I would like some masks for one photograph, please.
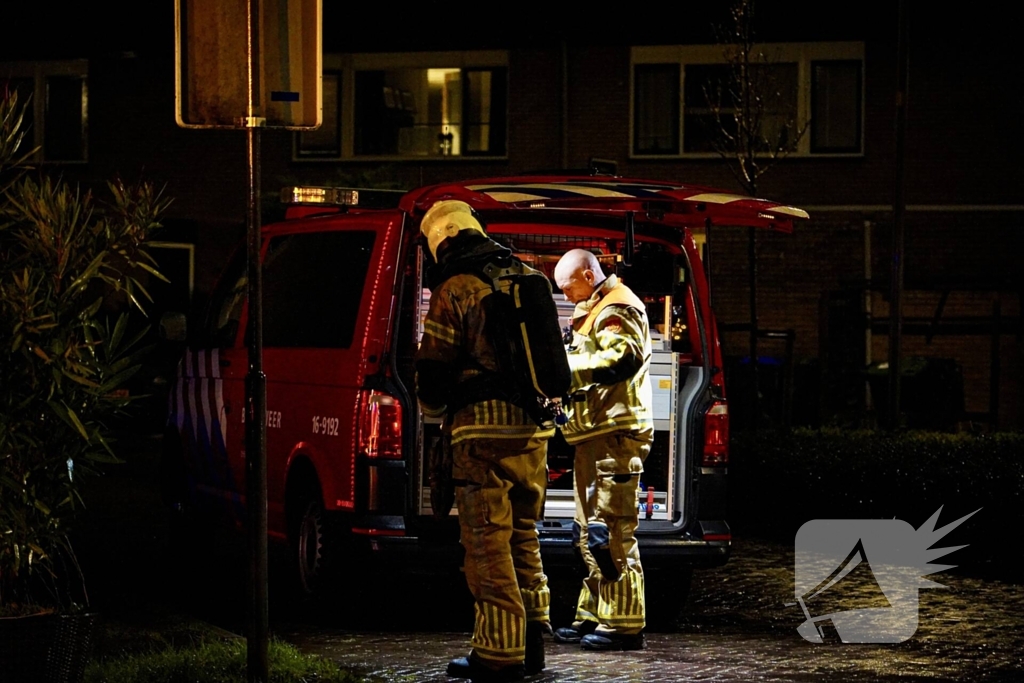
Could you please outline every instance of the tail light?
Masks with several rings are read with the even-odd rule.
[[[729,454],[729,417],[727,404],[723,401],[714,401],[705,414],[704,427],[704,441],[701,467],[720,467],[728,464]]]
[[[375,390],[365,390],[360,393],[357,440],[359,452],[370,458],[398,459],[402,458],[402,405],[392,396]]]

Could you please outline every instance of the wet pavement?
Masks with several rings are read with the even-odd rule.
[[[721,568],[696,571],[684,615],[667,630],[649,633],[645,652],[593,653],[548,641],[546,672],[530,679],[531,683],[724,681],[747,682],[788,681],[973,681],[998,683],[1024,680],[1024,577],[1014,566],[997,568],[1012,581],[976,578],[964,569],[983,549],[970,547],[942,560],[963,567],[929,576],[946,587],[920,589],[917,632],[905,642],[890,644],[809,643],[796,632],[806,615],[794,602],[794,542],[770,542],[736,525],[731,560]],[[78,556],[87,570],[95,608],[109,617],[157,614],[185,613],[236,634],[245,634],[246,599],[244,537],[224,536],[196,567],[184,568],[168,543],[166,512],[161,507],[151,462],[140,461],[135,469],[97,480],[91,495],[89,532],[82,539]],[[319,653],[374,680],[425,683],[448,681],[444,666],[453,657],[467,654],[473,607],[461,574],[431,580],[411,574],[415,567],[393,567],[390,576],[372,572],[340,600],[317,605],[318,609],[297,611],[287,595],[277,589],[271,565],[271,634],[310,653]],[[574,577],[551,576],[557,627],[567,622],[578,586]],[[878,585],[846,579],[839,603],[828,612],[853,609],[878,592]]]
[[[648,649],[640,652],[590,653],[573,646],[547,642],[547,669],[530,683],[704,681],[1024,681],[1024,586],[945,573],[929,577],[947,587],[919,590],[919,619],[916,633],[905,642],[888,644],[810,643],[797,634],[805,615],[794,602],[794,556],[792,547],[766,541],[735,539],[732,559],[724,567],[695,572],[685,615],[668,631],[647,634]],[[459,597],[446,602],[441,592],[432,588],[381,601],[361,599],[359,608],[367,617],[341,626],[321,617],[313,622],[294,620],[273,624],[273,634],[306,652],[321,654],[376,681],[449,682],[444,670],[448,659],[467,653],[471,604]],[[850,609],[877,585],[846,585],[837,609]],[[555,591],[572,591],[568,581],[554,586]],[[408,597],[420,593],[422,601]]]

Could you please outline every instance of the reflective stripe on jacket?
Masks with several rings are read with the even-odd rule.
[[[566,412],[569,421],[561,429],[567,442],[573,444],[599,435],[625,430],[644,440],[653,439],[653,393],[649,375],[649,369],[652,347],[646,310],[643,302],[612,274],[589,300],[577,306],[573,338],[568,350],[569,365],[572,370],[573,380]]]

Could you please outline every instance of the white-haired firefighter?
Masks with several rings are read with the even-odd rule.
[[[417,396],[425,416],[444,417],[442,428],[451,438],[455,496],[465,556],[465,577],[475,601],[475,621],[469,656],[454,659],[447,665],[448,676],[476,681],[517,681],[540,672],[545,667],[543,633],[549,632],[550,592],[541,559],[536,523],[542,518],[547,476],[547,441],[554,433],[554,424],[539,424],[507,395],[510,379],[502,378],[490,332],[495,324],[490,285],[475,274],[483,264],[515,258],[511,251],[489,238],[468,203],[447,199],[434,204],[422,218],[421,229],[435,262],[427,274],[431,297],[415,365]]]
[[[597,258],[590,250],[574,249],[563,254],[554,271],[555,283],[576,307],[573,316],[573,333],[567,349],[572,376],[571,396],[566,407],[567,423],[561,427],[566,442],[574,446],[575,530],[579,536],[578,547],[588,570],[578,600],[575,622],[554,632],[556,643],[580,643],[585,650],[637,650],[646,647],[643,632],[645,625],[644,578],[635,532],[638,525],[637,493],[640,475],[653,440],[652,386],[648,377],[652,346],[645,304],[614,274],[605,275]]]

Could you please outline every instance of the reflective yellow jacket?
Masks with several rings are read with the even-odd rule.
[[[424,324],[424,333],[416,357],[416,386],[420,405],[425,415],[433,417],[444,415],[458,385],[489,371],[497,372],[497,359],[486,333],[485,313],[480,301],[491,294],[491,287],[473,275],[458,274],[449,278],[431,292],[430,303]],[[554,427],[541,429],[520,407],[499,399],[489,399],[471,403],[456,411],[444,427],[451,432],[453,443],[473,438],[500,438],[549,437],[554,435]]]
[[[610,275],[587,301],[578,303],[574,312],[573,338],[567,349],[573,380],[566,412],[569,421],[561,428],[566,441],[572,444],[612,432],[627,431],[642,440],[653,440],[653,393],[649,375],[652,346],[646,309],[642,301],[614,275]]]

